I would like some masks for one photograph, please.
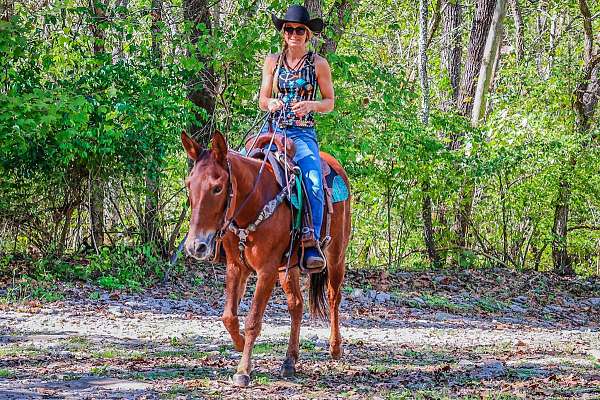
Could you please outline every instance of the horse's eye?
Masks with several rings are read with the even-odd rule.
[[[219,186],[215,186],[212,191],[214,195],[221,193],[222,189],[223,189],[222,186],[218,185]]]

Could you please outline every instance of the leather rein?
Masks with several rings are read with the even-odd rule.
[[[229,231],[238,237],[238,247],[240,259],[247,268],[251,268],[247,262],[245,255],[246,243],[249,235],[257,229],[260,224],[272,216],[278,207],[284,200],[290,196],[290,185],[294,183],[292,178],[275,197],[264,205],[258,214],[256,219],[245,228],[241,228],[236,224],[235,220],[246,205],[258,187],[259,182],[264,170],[264,167],[267,161],[266,155],[262,161],[259,171],[250,192],[239,206],[238,205],[229,218],[228,216],[235,193],[233,193],[232,179],[233,175],[231,165],[229,158],[226,157],[227,167],[229,176],[227,190],[227,201],[224,213],[224,222],[221,228],[217,231],[213,262],[218,262],[220,258],[220,253],[223,237]],[[268,149],[270,149],[276,133],[272,131],[272,134]]]

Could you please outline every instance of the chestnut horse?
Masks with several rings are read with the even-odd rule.
[[[275,198],[281,190],[269,165],[259,174],[262,162],[229,150],[225,138],[218,131],[212,137],[210,150],[204,149],[184,132],[181,136],[183,145],[194,165],[186,181],[191,209],[190,229],[185,244],[186,254],[200,260],[211,260],[215,255],[215,242],[221,235],[226,261],[226,300],[222,320],[233,341],[236,350],[243,353],[232,382],[237,386],[246,387],[250,382],[252,348],[260,332],[264,311],[278,278],[287,298],[288,309],[291,316],[291,329],[286,357],[281,368],[282,376],[293,376],[299,355],[299,336],[303,307],[299,268],[290,268],[287,273],[281,270],[287,263],[285,255],[290,245],[292,214],[288,204],[284,202],[278,205],[273,214],[256,227],[255,231],[249,233],[244,247],[240,247],[240,238],[234,233],[227,229],[229,218],[234,218],[236,227],[244,228],[256,221],[258,215],[266,204]],[[325,286],[331,327],[330,340],[330,356],[337,360],[342,354],[339,320],[339,308],[341,300],[341,291],[345,270],[345,252],[349,241],[350,229],[350,198],[334,204],[331,225],[331,241],[325,252],[328,267],[321,273],[311,274],[310,289],[310,308],[313,315],[326,316]],[[257,281],[250,311],[246,318],[243,334],[239,330],[238,305],[245,292],[248,277],[251,272],[257,273]],[[321,152],[321,156],[344,180],[349,188],[348,179],[342,167],[332,156]]]

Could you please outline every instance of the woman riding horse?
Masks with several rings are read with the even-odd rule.
[[[288,252],[291,245],[292,210],[285,200],[289,187],[280,188],[272,168],[264,168],[261,161],[230,150],[223,135],[216,131],[212,138],[210,149],[203,148],[183,131],[182,143],[194,165],[186,181],[191,211],[190,227],[185,244],[186,254],[205,262],[219,257],[221,248],[224,252],[226,260],[226,298],[222,320],[233,341],[235,349],[243,353],[233,379],[235,386],[249,386],[252,368],[251,357],[255,341],[260,334],[264,312],[278,278],[286,296],[291,323],[287,352],[281,368],[282,376],[294,376],[299,355],[299,333],[304,310],[297,256]],[[324,153],[319,154],[311,115],[313,111],[327,112],[333,108],[333,92],[329,68],[325,60],[317,56],[303,58],[309,34],[307,28],[317,31],[322,28],[322,21],[309,19],[306,10],[292,6],[288,11],[284,20],[273,18],[278,28],[285,26],[293,31],[285,33],[287,46],[281,57],[267,56],[260,106],[278,112],[279,130],[283,128],[296,145],[296,159],[301,166],[314,203],[313,214],[320,219],[323,212],[323,190],[321,184],[320,157],[343,181],[345,186],[349,188],[348,178],[342,166],[331,155]],[[341,292],[345,271],[345,254],[349,241],[351,226],[350,193],[346,198],[340,199],[331,205],[330,240],[325,250],[328,265],[323,271],[310,274],[310,314],[325,317],[328,313],[331,328],[329,341],[331,357],[336,359],[342,356],[342,342],[339,319]],[[238,308],[245,291],[248,277],[256,272],[257,278],[251,307],[244,321],[244,331],[240,331]],[[280,97],[269,100],[268,86],[273,79],[270,71],[278,66]],[[316,248],[308,258],[308,263],[323,265],[322,255]],[[318,81],[323,101],[314,101],[314,91]],[[315,237],[319,238],[321,221],[315,221]],[[296,63],[296,68],[283,67],[286,62]],[[300,78],[312,83],[310,87],[299,82]],[[290,265],[286,261],[286,254],[291,254]],[[293,88],[290,82],[295,79]]]
[[[321,18],[310,19],[307,8],[297,5],[291,5],[282,20],[272,14],[272,19],[277,30],[283,33],[283,49],[281,53],[267,56],[264,63],[259,105],[261,109],[273,113],[274,130],[284,132],[294,142],[296,149],[294,160],[301,168],[303,181],[306,188],[312,216],[313,231],[310,240],[313,244],[305,247],[303,266],[309,270],[320,271],[325,263],[321,250],[318,248],[323,217],[324,193],[323,195],[321,164],[313,115],[314,112],[327,113],[334,109],[334,92],[330,68],[326,59],[307,50],[307,44],[311,38],[313,32],[320,32],[324,26]],[[316,100],[316,89],[319,88],[322,100]],[[263,128],[263,134],[268,128],[266,124]]]

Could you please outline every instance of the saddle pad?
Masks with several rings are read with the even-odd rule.
[[[335,203],[344,201],[348,199],[349,195],[349,191],[347,186],[345,182],[341,176],[331,167],[329,174],[325,176],[325,183],[328,188],[331,188],[332,194],[332,202]],[[299,204],[295,192],[290,197],[290,201],[293,206],[297,209],[299,208]]]
[[[333,203],[341,202],[347,200],[349,197],[349,191],[347,186],[342,177],[336,174],[333,180],[332,191],[332,199]]]

